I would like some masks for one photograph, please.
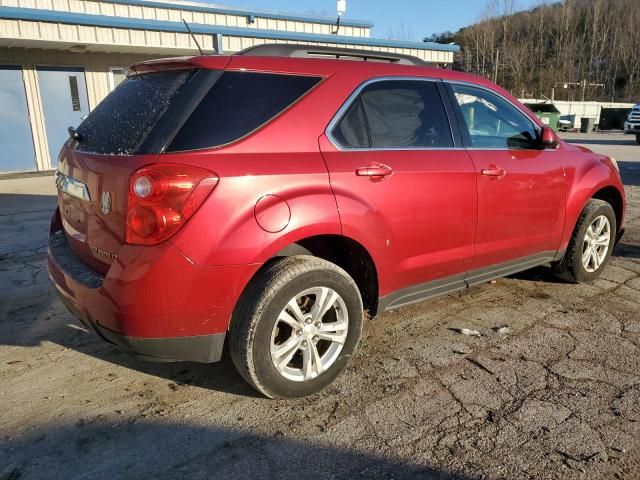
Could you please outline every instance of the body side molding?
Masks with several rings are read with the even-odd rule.
[[[547,251],[506,262],[461,274],[451,276],[425,283],[404,288],[379,298],[379,311],[388,311],[439,296],[466,289],[472,286],[506,276],[541,265],[555,261],[562,257],[563,252]]]

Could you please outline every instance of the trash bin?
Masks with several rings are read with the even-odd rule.
[[[632,108],[623,108],[603,107],[600,113],[600,117],[598,125],[598,130],[624,130],[624,124]]]
[[[546,125],[550,127],[556,131],[559,129],[560,112],[557,108],[553,103],[526,103],[525,105]]]
[[[581,120],[581,125],[580,132],[583,133],[587,133],[591,132],[594,128],[595,122],[595,118],[591,117],[582,117]]]

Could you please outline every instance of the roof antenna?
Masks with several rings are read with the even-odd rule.
[[[338,34],[340,27],[341,16],[346,12],[347,8],[347,4],[346,0],[337,0],[337,12],[338,16],[337,19],[336,30],[331,33],[336,34]]]
[[[182,18],[182,20],[186,27],[188,32],[191,36],[195,43],[200,53],[200,55],[204,55],[204,53],[199,44],[197,40],[190,27],[184,18]]]

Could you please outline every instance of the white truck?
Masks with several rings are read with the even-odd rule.
[[[640,144],[640,103],[633,106],[624,124],[624,132],[627,134],[636,134],[636,143]]]

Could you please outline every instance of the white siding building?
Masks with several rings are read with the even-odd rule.
[[[57,152],[67,136],[67,127],[77,125],[123,78],[123,69],[129,64],[155,57],[198,54],[197,47],[184,26],[183,19],[188,22],[203,50],[218,53],[233,53],[248,47],[264,43],[295,43],[364,49],[413,55],[433,64],[451,64],[458,46],[376,39],[369,36],[373,24],[362,21],[344,21],[335,35],[335,19],[230,8],[198,3],[145,0],[0,0],[0,144],[4,148],[0,160],[0,173],[55,169]]]

